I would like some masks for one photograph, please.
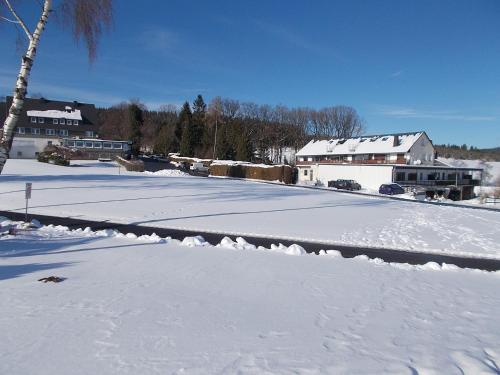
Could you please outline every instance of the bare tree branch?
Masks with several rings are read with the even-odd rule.
[[[0,16],[0,18],[8,22],[19,24],[19,21],[15,20],[12,20],[7,18],[3,16]]]
[[[17,13],[12,6],[9,0],[4,0],[6,4],[10,11],[14,16],[23,29],[27,36],[30,41],[34,38],[33,37],[31,33],[25,24]]]
[[[88,52],[89,61],[94,61],[96,56],[97,46],[99,38],[104,30],[110,26],[112,21],[112,0],[66,0],[61,4],[62,19],[63,25],[70,28],[76,40],[84,39]]]

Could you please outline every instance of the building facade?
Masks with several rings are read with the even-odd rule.
[[[346,139],[311,141],[296,154],[296,165],[298,169],[298,182],[305,184],[319,184],[327,187],[329,181],[340,179],[355,180],[365,188],[376,191],[382,184],[395,182],[409,189],[418,188],[422,190],[447,194],[451,191],[457,191],[460,199],[468,199],[473,197],[474,186],[480,185],[482,174],[482,169],[458,168],[445,165],[436,161],[436,154],[433,144],[425,132],[390,134],[358,137]]]
[[[61,145],[76,150],[79,159],[97,159],[102,158],[109,159],[115,156],[125,156],[130,153],[130,145],[128,141],[104,140],[98,138],[97,112],[94,105],[75,101],[69,102],[45,99],[33,99],[27,98],[24,103],[23,110],[16,127],[10,153],[10,157],[14,159],[34,159],[49,145]],[[2,118],[2,125],[12,102],[12,97],[7,97]]]
[[[49,100],[44,98],[38,99],[26,98],[24,105],[16,127],[10,154],[10,158],[36,158],[39,153],[42,152],[47,145],[56,145],[61,144],[62,139],[69,138],[97,138],[97,112],[94,105],[76,102],[69,102]],[[5,118],[12,102],[12,97],[7,97],[2,117]]]

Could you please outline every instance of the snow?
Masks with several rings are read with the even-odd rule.
[[[189,176],[189,174],[185,172],[175,169],[163,169],[165,170],[160,170],[155,172],[145,171],[144,173],[148,175],[164,176],[173,177],[178,177]]]
[[[35,117],[52,118],[59,119],[82,120],[81,111],[79,110],[73,110],[69,112],[68,111],[52,110],[39,111],[37,110],[31,110],[27,112],[27,117]]]
[[[319,241],[331,244],[345,244],[402,249],[414,251],[500,259],[500,212],[419,204],[411,201],[403,201],[328,191],[229,179],[176,176],[149,175],[144,173],[120,171],[113,163],[76,162],[70,167],[55,166],[30,160],[9,159],[0,178],[0,208],[24,213],[24,182],[34,183],[29,212],[33,213],[161,227],[224,233],[236,237],[263,236],[293,240]]]
[[[361,256],[346,260],[333,251],[323,251],[321,255],[290,256],[276,250],[257,249],[243,239],[225,239],[217,247],[209,245],[200,237],[181,241],[151,237],[151,242],[109,230],[93,232],[88,229],[71,231],[64,227],[43,227],[35,229],[0,219],[2,227],[21,227],[17,236],[0,236],[0,373],[5,374],[238,374],[375,374],[498,374],[500,359],[500,297],[498,293],[500,274],[459,269],[453,266],[389,264]],[[41,283],[36,280],[50,276],[65,278],[61,283]],[[298,254],[301,249],[295,248],[291,253]]]
[[[475,168],[480,168],[485,169],[485,164],[491,167],[488,171],[491,175],[489,179],[488,183],[493,184],[496,180],[500,178],[500,162],[496,162],[490,161],[486,162],[481,160],[465,160],[450,158],[438,158],[437,160],[450,166],[456,167]]]
[[[258,168],[268,168],[281,167],[285,165],[283,164],[275,164],[271,165],[267,164],[259,164],[248,162],[243,161],[223,160],[215,160],[210,164],[213,166],[217,165],[238,166],[246,166]]]
[[[367,154],[378,153],[403,153],[408,152],[418,139],[422,136],[423,132],[418,132],[399,135],[400,144],[394,147],[394,135],[386,135],[366,137],[366,136],[350,138],[341,143],[342,139],[339,139],[311,141],[298,152],[297,151],[296,156],[308,156],[334,154],[339,155]]]

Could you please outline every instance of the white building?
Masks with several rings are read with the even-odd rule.
[[[478,169],[448,167],[435,161],[435,150],[431,141],[425,132],[391,134],[327,140],[311,141],[296,154],[296,163],[298,170],[298,182],[303,184],[312,183],[328,186],[328,181],[341,179],[354,180],[364,188],[376,190],[383,184],[395,182],[407,187],[422,186],[433,191],[450,187],[460,190],[460,196],[467,198],[473,196],[473,187],[479,185],[482,170]]]

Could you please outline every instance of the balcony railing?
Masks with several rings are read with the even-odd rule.
[[[420,181],[410,180],[396,180],[395,182],[401,185],[424,186],[465,186],[463,185],[480,186],[481,181],[477,179],[459,179],[457,180],[453,179],[451,180],[424,180]]]

